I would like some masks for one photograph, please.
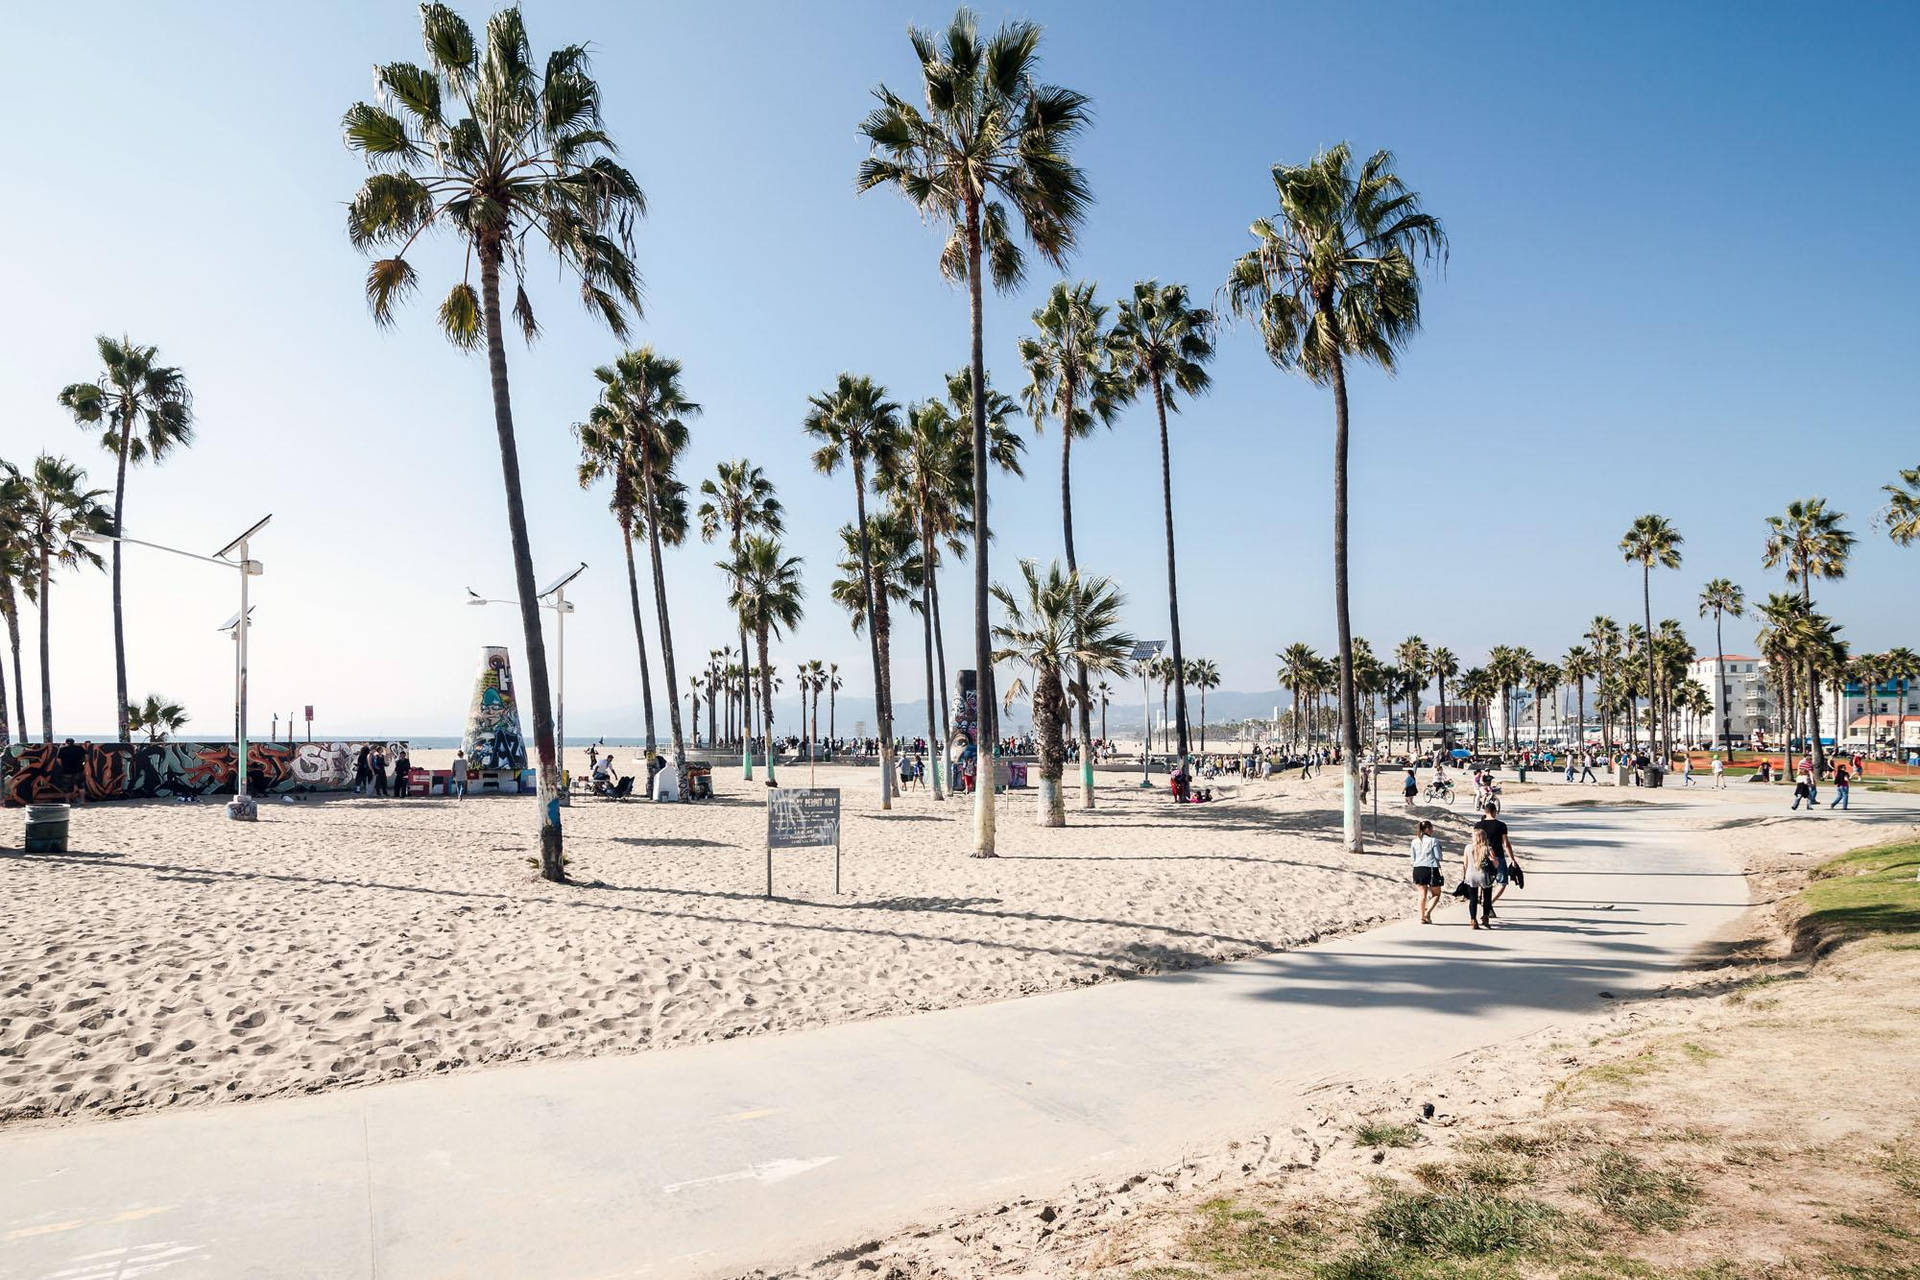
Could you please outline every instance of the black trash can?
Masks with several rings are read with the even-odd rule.
[[[31,853],[65,853],[68,849],[70,806],[64,803],[28,805],[26,813],[24,851]]]

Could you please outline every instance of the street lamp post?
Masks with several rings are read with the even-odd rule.
[[[1141,788],[1151,788],[1150,769],[1151,714],[1150,685],[1146,664],[1158,657],[1164,646],[1164,641],[1142,641],[1135,643],[1129,660],[1140,673],[1143,687],[1143,731]]]
[[[236,648],[236,769],[235,798],[225,807],[229,819],[250,821],[257,818],[257,805],[248,792],[248,742],[246,729],[249,609],[249,578],[263,573],[262,562],[249,558],[249,541],[272,519],[269,513],[211,556],[203,555],[129,537],[87,533],[76,534],[80,540],[97,543],[115,543],[142,546],[239,571],[240,609],[230,626],[234,629]]]
[[[555,730],[562,774],[565,774],[564,705],[564,620],[574,607],[565,598],[565,588],[588,567],[584,561],[579,566],[536,595],[540,607],[551,609],[556,613],[556,689]],[[517,600],[484,598],[468,587],[469,605],[478,606],[493,604],[518,604]]]

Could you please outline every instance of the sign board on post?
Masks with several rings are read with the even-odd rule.
[[[776,848],[793,848],[832,845],[835,851],[835,894],[840,893],[840,793],[838,788],[774,788],[768,790],[766,847],[767,851],[766,896],[772,896],[772,851]]]

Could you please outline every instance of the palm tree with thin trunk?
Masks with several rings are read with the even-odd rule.
[[[656,751],[657,742],[650,665],[643,621],[634,550],[634,531],[641,511],[635,436],[608,414],[602,413],[572,428],[582,450],[576,476],[582,489],[605,477],[611,481],[609,508],[620,530],[626,566],[632,624],[639,658],[645,751],[649,757]]]
[[[0,614],[7,627],[19,741],[25,743],[30,737],[24,702],[18,605],[23,593],[30,601],[36,598],[37,580],[30,568],[32,561],[26,534],[31,491],[28,481],[12,463],[0,458]],[[4,678],[0,676],[0,750],[9,744],[7,691]]]
[[[1274,166],[1272,174],[1280,216],[1258,220],[1250,227],[1257,246],[1234,264],[1225,287],[1233,313],[1257,322],[1267,354],[1277,367],[1297,370],[1332,391],[1335,411],[1333,551],[1343,727],[1344,778],[1343,831],[1347,849],[1363,852],[1352,634],[1348,601],[1348,474],[1349,418],[1346,360],[1371,361],[1391,373],[1400,348],[1420,327],[1420,280],[1415,260],[1445,259],[1446,239],[1440,222],[1422,210],[1420,199],[1393,171],[1393,155],[1379,150],[1355,170],[1350,149],[1343,142],[1300,166]]]
[[[1185,285],[1137,282],[1130,297],[1121,302],[1110,341],[1117,372],[1134,393],[1151,393],[1159,435],[1172,670],[1185,675],[1179,616],[1173,511],[1171,496],[1171,456],[1166,415],[1179,409],[1178,397],[1203,395],[1211,383],[1206,367],[1214,355],[1213,332],[1215,321],[1212,312],[1191,305]],[[1184,680],[1175,680],[1174,713],[1178,758],[1184,764],[1190,747]]]
[[[1728,732],[1729,726],[1726,708],[1727,688],[1724,669],[1725,661],[1722,622],[1724,616],[1742,617],[1745,611],[1744,590],[1728,578],[1715,578],[1705,585],[1698,600],[1699,616],[1704,617],[1711,613],[1715,622],[1716,662],[1715,686],[1713,691],[1714,709],[1713,741],[1724,748],[1730,745]]]
[[[1460,667],[1457,657],[1450,648],[1442,646],[1434,649],[1429,657],[1428,670],[1438,682],[1437,690],[1439,713],[1442,722],[1439,729],[1443,749],[1448,745],[1448,738],[1447,681],[1459,675]]]
[[[808,435],[821,442],[812,459],[816,471],[830,476],[845,462],[854,482],[856,502],[855,532],[866,599],[862,613],[875,616],[875,584],[866,504],[868,467],[881,474],[892,470],[903,433],[899,408],[871,378],[841,373],[834,387],[811,397],[803,426]],[[880,803],[883,810],[892,808],[892,730],[889,677],[878,627],[867,630],[873,669],[880,748]]]
[[[25,477],[28,485],[23,534],[38,579],[34,597],[38,607],[43,742],[53,742],[50,660],[51,585],[54,568],[104,567],[105,561],[86,540],[112,535],[112,513],[99,502],[109,491],[85,489],[86,471],[66,459],[41,454]]]
[[[93,382],[72,383],[59,393],[58,400],[83,428],[102,427],[102,446],[117,458],[113,508],[113,533],[117,539],[124,531],[126,477],[129,467],[149,460],[158,465],[173,449],[189,445],[192,437],[192,396],[180,369],[159,364],[156,348],[102,335],[95,342],[104,369]],[[119,741],[131,741],[122,596],[121,543],[112,544],[111,571]]]
[[[871,516],[863,530],[844,525],[840,531],[845,557],[838,566],[843,576],[833,582],[829,595],[848,612],[856,635],[864,630],[877,651],[882,679],[876,683],[876,718],[881,727],[881,768],[895,768],[891,743],[892,710],[891,647],[895,606],[909,602],[924,577],[911,526],[897,510],[888,509]]]
[[[1108,741],[1107,732],[1107,709],[1111,698],[1112,688],[1108,682],[1103,679],[1095,686],[1093,691],[1098,698],[1100,707],[1100,725],[1101,729],[1100,740],[1103,745]]]
[[[1061,496],[1064,552],[1068,573],[1077,572],[1072,509],[1071,454],[1074,439],[1088,437],[1097,425],[1109,425],[1129,390],[1116,374],[1106,323],[1107,309],[1095,300],[1095,284],[1084,282],[1069,284],[1063,281],[1054,285],[1044,306],[1032,313],[1037,335],[1020,340],[1019,352],[1029,376],[1025,405],[1039,435],[1049,415],[1058,419],[1061,439]],[[1095,807],[1088,673],[1076,668],[1072,678],[1081,761],[1081,808]]]
[[[1402,641],[1395,649],[1395,660],[1407,677],[1405,686],[1409,709],[1409,720],[1412,726],[1412,757],[1417,761],[1419,754],[1419,724],[1420,696],[1428,677],[1433,654],[1426,642],[1416,634]]]
[[[702,480],[699,490],[705,499],[698,508],[702,541],[711,543],[723,533],[727,536],[729,559],[721,567],[737,562],[746,538],[758,534],[776,539],[783,531],[784,512],[773,485],[762,469],[743,458],[718,464],[715,477]],[[752,751],[751,747],[752,699],[751,681],[742,680],[740,687],[743,779],[752,779]],[[744,622],[739,637],[742,667],[750,664]]]
[[[1543,705],[1560,684],[1562,672],[1553,664],[1543,660],[1534,660],[1527,669],[1527,679],[1534,692],[1533,706],[1535,734],[1533,740],[1533,749],[1537,752],[1541,749],[1542,737],[1542,717]]]
[[[1823,498],[1790,501],[1783,515],[1766,518],[1768,532],[1763,551],[1763,566],[1770,569],[1785,564],[1787,581],[1800,586],[1802,600],[1812,612],[1811,582],[1815,577],[1834,581],[1845,576],[1846,564],[1856,537],[1842,526],[1845,514],[1828,510]],[[1824,770],[1825,754],[1818,730],[1819,684],[1814,667],[1816,654],[1810,652],[1805,669],[1809,697],[1808,704],[1815,715],[1811,746],[1816,777]]]
[[[1200,692],[1200,750],[1203,754],[1206,749],[1206,727],[1207,723],[1205,702],[1207,690],[1219,688],[1221,678],[1217,665],[1212,659],[1197,658],[1189,661],[1187,667],[1189,683]]]
[[[1125,599],[1108,578],[1067,572],[1055,560],[1043,576],[1033,560],[1022,560],[1020,590],[996,584],[993,592],[1002,609],[1003,621],[994,627],[995,660],[1018,662],[1028,667],[1031,689],[1018,678],[1008,688],[1007,701],[1030,694],[1039,767],[1038,808],[1041,827],[1065,826],[1062,780],[1064,761],[1062,730],[1066,709],[1062,678],[1072,666],[1100,673],[1121,671],[1134,642],[1119,626]]]
[[[1309,727],[1310,714],[1303,699],[1308,689],[1314,684],[1315,672],[1319,659],[1312,649],[1304,643],[1294,642],[1278,655],[1281,665],[1278,672],[1279,682],[1289,689],[1292,697],[1296,732],[1301,735],[1303,749],[1311,747]]]
[[[1486,708],[1497,690],[1493,675],[1484,668],[1470,668],[1461,675],[1458,689],[1460,696],[1467,700],[1471,723],[1472,755],[1478,757],[1481,735],[1481,726],[1486,717]]]
[[[1585,745],[1585,686],[1588,679],[1594,677],[1597,671],[1597,666],[1592,652],[1583,646],[1575,645],[1569,648],[1563,656],[1560,666],[1564,679],[1572,681],[1576,684],[1577,712],[1574,739],[1570,745],[1576,749],[1583,749]]]
[[[1596,691],[1608,687],[1621,651],[1621,629],[1616,621],[1604,615],[1597,615],[1591,621],[1582,638],[1592,645],[1596,672]],[[1610,750],[1612,745],[1611,703],[1597,695],[1596,702],[1601,714],[1601,732],[1603,748]]]
[[[881,85],[873,91],[878,104],[860,126],[872,149],[857,173],[858,191],[893,186],[927,219],[949,231],[939,259],[942,276],[967,284],[970,310],[973,468],[977,493],[973,505],[974,628],[981,743],[988,751],[997,739],[990,622],[988,463],[982,284],[987,272],[1001,291],[1016,289],[1024,274],[1024,256],[1014,238],[1012,218],[1018,218],[1026,237],[1049,263],[1063,267],[1091,197],[1083,175],[1070,159],[1069,146],[1090,119],[1088,99],[1074,91],[1041,83],[1036,76],[1040,28],[1031,22],[1010,22],[983,40],[973,14],[962,7],[941,36],[914,27],[909,34],[920,68],[925,110]],[[974,856],[995,856],[994,787],[976,787]],[[991,760],[982,760],[986,776],[992,777]]]
[[[431,1],[420,8],[427,66],[396,62],[375,68],[378,102],[354,104],[342,119],[348,147],[363,154],[372,171],[348,207],[348,237],[361,251],[392,251],[370,266],[365,291],[376,324],[392,324],[395,305],[416,290],[419,275],[405,256],[424,233],[443,226],[465,242],[464,275],[440,304],[437,318],[448,339],[463,350],[486,349],[527,663],[526,676],[538,764],[541,875],[552,882],[566,879],[559,812],[562,767],[555,743],[547,661],[520,478],[502,323],[502,270],[514,274],[512,317],[529,343],[539,329],[524,282],[530,259],[544,245],[577,281],[581,301],[620,338],[640,308],[641,280],[632,260],[634,225],[645,212],[645,197],[630,173],[614,159],[614,144],[602,127],[600,94],[584,43],[562,47],[537,64],[518,8],[502,9],[487,23],[484,49],[454,10]]]
[[[1656,664],[1652,650],[1653,629],[1650,604],[1650,572],[1655,565],[1675,570],[1680,566],[1683,537],[1664,516],[1649,513],[1636,519],[1622,538],[1619,547],[1626,561],[1639,564],[1643,570],[1643,614],[1646,622],[1643,652],[1646,680],[1645,688],[1650,715],[1657,716],[1658,705],[1654,683]],[[1653,734],[1657,721],[1649,721],[1649,745],[1654,747]]]
[[[770,637],[782,635],[797,626],[801,618],[804,593],[800,578],[801,558],[786,555],[778,542],[770,536],[750,535],[743,541],[739,554],[732,562],[721,564],[734,584],[728,603],[755,640],[766,767],[766,786],[775,786],[772,701],[773,684],[769,652]]]

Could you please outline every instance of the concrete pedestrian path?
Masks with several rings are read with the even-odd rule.
[[[1086,1174],[1153,1167],[1208,1141],[1248,1133],[1316,1080],[1400,1075],[1598,1006],[1599,992],[1645,989],[1744,909],[1749,897],[1739,867],[1675,825],[1676,808],[1541,808],[1513,815],[1516,843],[1529,862],[1529,892],[1507,896],[1502,931],[1470,933],[1456,904],[1431,928],[1412,923],[1229,965],[988,1005],[621,1057],[529,1064],[305,1097],[0,1134],[0,1276],[74,1280],[131,1276],[369,1280],[373,1277],[702,1277],[804,1259],[926,1218],[1056,1188]]]

